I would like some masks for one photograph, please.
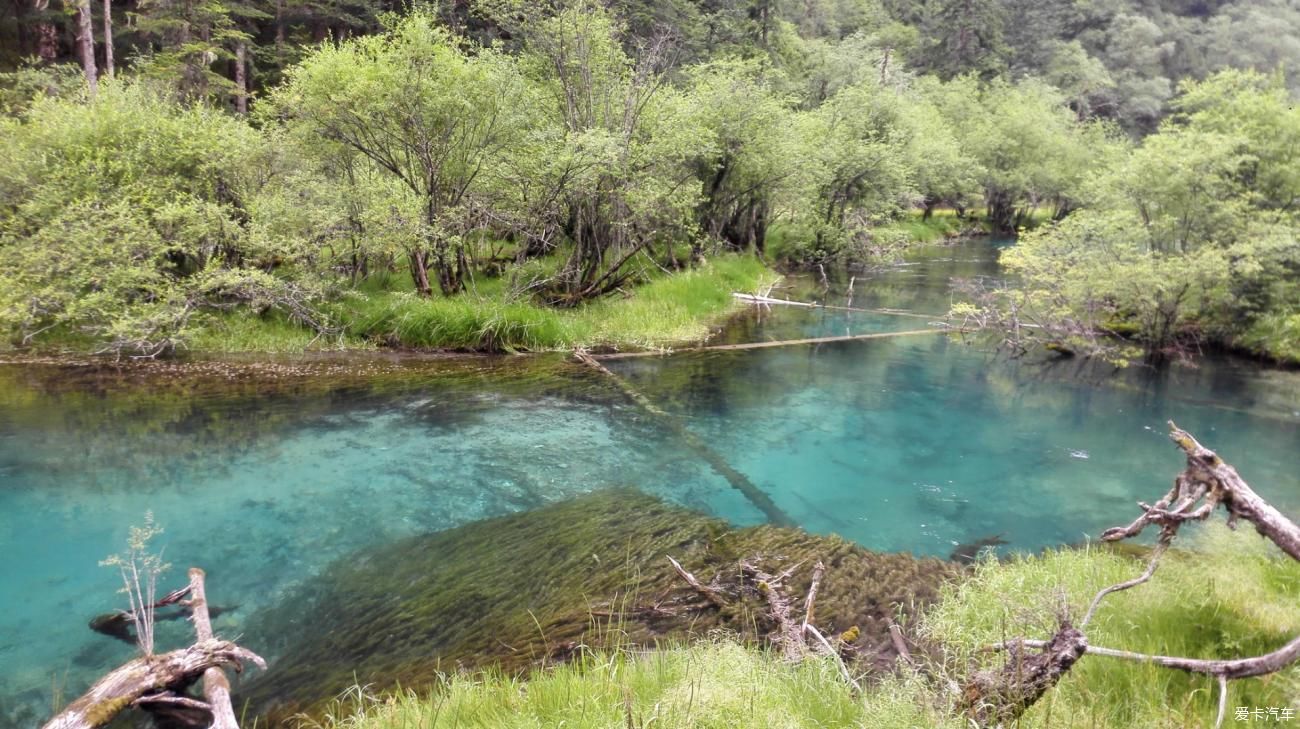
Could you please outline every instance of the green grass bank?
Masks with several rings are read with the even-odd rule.
[[[855,696],[829,659],[815,659],[796,665],[721,633],[653,652],[627,648],[584,653],[578,659],[522,678],[493,671],[446,674],[432,691],[372,693],[360,688],[333,704],[323,718],[303,722],[324,729],[434,729],[445,727],[616,729],[651,727],[772,727],[957,728],[969,726],[953,709],[950,695],[941,688],[948,679],[961,683],[971,670],[998,665],[1001,658],[979,648],[1015,635],[1047,636],[1063,607],[1077,618],[1097,588],[1140,574],[1142,562],[1133,556],[1102,548],[1052,551],[1003,563],[984,562],[967,579],[948,588],[910,631],[927,649],[920,652],[920,671],[865,676],[865,693]],[[1255,535],[1213,526],[1201,530],[1186,552],[1172,553],[1150,584],[1109,597],[1088,631],[1091,644],[1134,651],[1209,658],[1257,655],[1275,649],[1300,631],[1300,566],[1280,556]],[[1019,728],[1213,727],[1217,701],[1212,680],[1140,664],[1088,656],[1020,720]],[[1300,694],[1300,672],[1295,667],[1276,675],[1231,683],[1227,722],[1232,723],[1236,707],[1295,707]]]
[[[564,350],[579,347],[617,349],[654,349],[703,340],[725,316],[740,308],[732,292],[753,293],[775,282],[778,276],[754,256],[734,254],[715,257],[690,270],[672,273],[655,270],[644,275],[641,283],[622,292],[569,309],[552,308],[511,293],[506,276],[476,279],[460,296],[423,298],[414,293],[407,277],[397,274],[375,277],[350,290],[327,308],[342,330],[337,336],[321,337],[280,317],[239,313],[212,318],[190,342],[193,352],[299,352],[311,349],[391,347],[498,352]]]

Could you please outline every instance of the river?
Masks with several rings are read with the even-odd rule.
[[[128,529],[150,511],[165,529],[166,592],[192,563],[208,569],[211,602],[238,607],[217,619],[217,632],[237,636],[250,618],[329,563],[358,549],[538,506],[596,489],[629,486],[746,526],[765,518],[749,500],[603,378],[556,355],[489,358],[406,357],[367,353],[250,364],[237,362],[159,365],[142,374],[26,364],[0,366],[0,718],[0,726],[31,726],[133,650],[86,627],[88,619],[125,603],[118,576],[98,562],[124,547]],[[961,543],[999,534],[1004,553],[1076,543],[1134,515],[1136,500],[1157,498],[1180,467],[1180,453],[1167,441],[1165,421],[1173,419],[1230,460],[1256,489],[1290,515],[1300,515],[1300,375],[1214,355],[1195,367],[1115,369],[1077,360],[1013,361],[974,340],[925,334],[810,345],[607,360],[606,364],[726,458],[796,523],[811,532],[840,534],[869,548],[944,556]],[[898,267],[829,284],[799,277],[777,295],[861,308],[897,307],[919,317],[778,306],[740,314],[716,339],[722,343],[926,329],[948,308],[950,277],[997,275],[996,244],[974,241],[919,251]],[[162,627],[159,642],[184,640],[183,623]]]

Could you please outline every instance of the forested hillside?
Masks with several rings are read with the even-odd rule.
[[[830,0],[687,3],[679,0],[552,4],[499,0],[410,7],[355,2],[136,0],[62,6],[55,0],[14,0],[1,14],[0,169],[0,321],[14,347],[51,343],[96,351],[156,355],[187,346],[263,348],[268,336],[306,344],[360,342],[495,349],[662,342],[694,329],[696,317],[725,308],[730,287],[759,285],[754,271],[721,283],[712,265],[751,251],[792,266],[857,265],[888,260],[915,238],[973,229],[1008,235],[1040,226],[1009,260],[1025,287],[979,291],[957,312],[969,323],[1034,324],[1035,338],[1063,350],[1128,356],[1108,338],[1119,334],[1155,350],[1186,352],[1213,341],[1284,359],[1300,358],[1300,258],[1295,239],[1299,177],[1300,6],[1288,1],[1221,3]],[[668,332],[644,324],[625,337],[588,306],[687,268],[704,277],[670,315],[646,309],[619,317],[676,321]]]

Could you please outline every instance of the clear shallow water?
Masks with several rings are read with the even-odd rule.
[[[744,525],[759,522],[762,514],[669,433],[665,433],[601,379],[556,357],[464,361],[401,361],[375,356],[318,374],[312,367],[230,374],[217,369],[126,382],[28,367],[0,367],[0,707],[0,725],[31,726],[45,718],[53,695],[76,696],[98,673],[131,655],[130,647],[87,630],[85,621],[118,605],[116,576],[96,563],[122,546],[128,529],[150,508],[164,526],[169,590],[191,563],[208,569],[211,602],[239,607],[217,619],[217,631],[232,636],[294,583],[359,548],[550,502],[592,489],[630,485]],[[1164,421],[1173,418],[1226,456],[1256,488],[1290,514],[1300,515],[1300,375],[1227,360],[1209,360],[1196,370],[1115,372],[1076,362],[1008,362],[972,344],[927,335],[818,345],[611,361],[609,365],[723,454],[804,528],[841,534],[872,548],[946,555],[960,542],[1000,533],[1012,550],[1075,542],[1134,515],[1134,500],[1158,497],[1181,464],[1164,435]],[[833,283],[829,288],[799,278],[777,296],[935,315],[947,310],[949,277],[997,274],[989,245],[925,250],[909,265],[871,277]],[[741,315],[719,341],[749,341],[927,328],[927,319],[775,306]],[[186,641],[186,625],[174,622],[160,631],[160,643]]]

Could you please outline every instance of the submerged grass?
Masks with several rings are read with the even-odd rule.
[[[916,634],[938,656],[920,672],[874,678],[862,696],[853,695],[828,659],[815,659],[793,666],[776,655],[719,635],[697,643],[644,652],[627,649],[584,653],[574,662],[538,671],[526,680],[494,671],[446,675],[428,694],[405,691],[372,695],[359,688],[333,704],[321,720],[302,720],[309,726],[325,729],[390,729],[454,727],[563,727],[617,729],[628,727],[771,727],[958,728],[968,724],[952,711],[951,697],[937,688],[950,680],[962,683],[973,668],[997,668],[1002,658],[979,649],[1012,636],[1048,637],[1063,609],[1078,617],[1097,588],[1138,575],[1143,562],[1134,555],[1093,547],[980,564],[970,580],[954,585],[923,617]],[[1171,552],[1151,583],[1110,597],[1087,630],[1092,644],[1143,652],[1211,658],[1256,655],[1275,649],[1300,630],[1300,567],[1254,535],[1209,526],[1190,542],[1193,551]],[[1088,656],[1019,721],[1018,727],[1212,727],[1216,710],[1213,682],[1203,677],[1100,657]],[[1229,721],[1236,707],[1296,707],[1300,700],[1300,672],[1293,668],[1276,675],[1231,683]]]

